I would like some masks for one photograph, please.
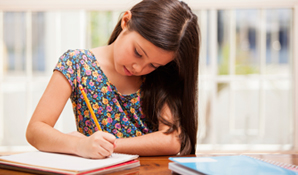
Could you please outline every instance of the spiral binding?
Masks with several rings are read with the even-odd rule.
[[[271,160],[258,158],[256,157],[246,155],[242,155],[240,156],[245,156],[250,157],[254,159],[260,160],[274,165],[284,168],[291,170],[296,171],[298,172],[298,166],[291,164],[279,162]]]

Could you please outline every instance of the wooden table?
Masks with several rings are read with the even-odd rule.
[[[152,174],[157,175],[168,175],[173,173],[168,169],[168,164],[170,161],[168,160],[169,156],[159,156],[157,157],[141,157],[139,158],[141,165],[140,167],[135,168],[128,170],[121,171],[116,173],[112,173],[111,175],[120,175],[127,174],[131,175],[135,174],[142,175]],[[251,154],[243,154],[246,155],[251,156],[262,159],[290,164],[297,165],[298,167],[298,154],[263,154],[257,153],[259,154],[255,154],[249,153]],[[4,169],[0,169],[0,175],[7,175],[5,174],[14,175],[32,175],[31,173],[27,173],[23,172],[15,171]],[[224,156],[238,155],[240,154],[228,154],[224,153],[226,154],[198,154],[195,156],[200,157]],[[196,155],[189,155],[187,156],[193,157]]]

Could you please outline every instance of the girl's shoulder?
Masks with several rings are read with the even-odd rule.
[[[63,54],[59,59],[58,63],[57,63],[56,67],[67,70],[69,68],[71,68],[73,70],[81,69],[85,69],[97,71],[102,72],[102,71],[94,55],[90,50],[86,49],[70,49],[63,53]]]
[[[93,54],[90,50],[86,49],[70,49],[63,53],[63,54],[60,58],[60,59],[69,60],[73,60],[82,58],[87,61],[89,59],[94,59],[94,55]]]
[[[68,65],[78,65],[80,66],[87,65],[96,69],[100,68],[99,67],[99,65],[94,55],[90,50],[86,49],[70,49],[65,52],[64,52],[62,56],[60,57],[59,62],[61,62]]]

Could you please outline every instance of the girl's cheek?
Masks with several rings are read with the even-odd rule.
[[[148,68],[145,70],[144,70],[142,74],[145,75],[146,75],[154,71],[154,69]]]

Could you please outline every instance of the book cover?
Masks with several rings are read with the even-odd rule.
[[[169,159],[176,163],[169,163],[169,169],[178,173],[183,174],[189,174],[184,171],[191,173],[217,175],[253,175],[263,174],[278,175],[298,175],[297,171],[292,170],[275,165],[268,163],[267,162],[250,157],[240,155],[242,156],[229,156],[207,157],[170,157]],[[188,168],[182,168],[186,166]],[[196,172],[190,171],[195,170]],[[179,166],[182,165],[183,167]]]

